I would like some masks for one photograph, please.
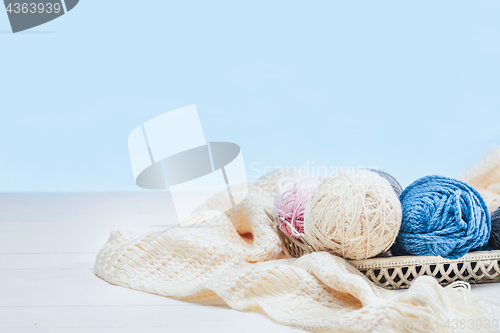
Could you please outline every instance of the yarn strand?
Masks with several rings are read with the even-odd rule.
[[[440,256],[447,259],[458,259],[471,250],[482,250],[488,241],[491,229],[491,222],[487,206],[480,194],[473,188],[467,184],[458,180],[440,176],[427,176],[416,181],[406,188],[401,195],[400,199],[403,207],[403,219],[400,232],[392,249],[394,255],[407,255]]]
[[[326,251],[350,259],[364,259],[376,256],[388,250],[393,243],[399,230],[402,216],[401,205],[395,192],[388,181],[376,173],[368,170],[354,170],[337,174],[331,177],[325,178],[306,205],[304,231],[307,240],[316,251]]]

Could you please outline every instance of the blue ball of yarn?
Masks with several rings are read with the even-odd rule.
[[[492,214],[491,219],[491,231],[490,238],[488,244],[492,249],[496,250],[500,250],[500,208],[499,208]]]
[[[406,188],[400,196],[403,212],[403,218],[401,228],[392,250],[395,255],[406,255],[439,256],[449,259],[458,259],[471,250],[478,250],[486,245],[490,236],[491,222],[487,206],[482,197],[475,189],[461,181],[440,176],[427,176],[416,181]]]

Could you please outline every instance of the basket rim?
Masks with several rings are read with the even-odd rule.
[[[278,235],[285,238],[291,243],[298,247],[306,253],[310,253],[316,251],[308,244],[303,243],[300,239],[297,239],[289,235],[288,235],[281,230],[278,221],[278,214],[274,215],[271,213],[266,209],[265,212],[271,222],[275,225]],[[284,219],[280,217],[282,220]],[[303,234],[300,235],[303,236]]]
[[[441,264],[452,263],[458,263],[473,262],[489,260],[500,260],[500,250],[493,250],[491,251],[484,251],[470,252],[458,259],[447,259],[437,256],[404,256],[384,257],[380,257],[358,260],[347,260],[350,264],[359,269],[374,268],[389,268],[419,265]]]
[[[500,260],[500,250],[492,250],[490,251],[480,251],[470,252],[458,259],[448,259],[438,256],[403,256],[381,257],[377,257],[365,259],[347,259],[345,260],[359,270],[363,269],[392,268],[426,265],[432,265],[460,263],[494,260]],[[301,249],[306,254],[311,253],[311,252],[307,245],[281,231],[277,222],[276,217],[266,210],[266,213],[269,218],[276,226],[278,234],[282,237],[285,237],[288,241]]]

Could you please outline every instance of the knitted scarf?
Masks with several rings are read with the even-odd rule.
[[[481,158],[461,174],[459,179],[469,184],[478,190],[483,197],[488,206],[489,212],[494,212],[500,205],[500,145],[494,145],[487,149]]]
[[[277,322],[296,327],[316,329],[340,329],[344,332],[455,332],[451,321],[493,319],[490,303],[472,294],[468,284],[460,282],[444,288],[431,277],[424,276],[416,279],[407,291],[389,291],[376,286],[372,283],[344,259],[322,252],[305,255],[298,259],[284,258],[279,237],[263,211],[272,209],[274,192],[278,178],[283,176],[300,177],[294,169],[286,168],[273,172],[248,185],[248,195],[242,203],[225,214],[221,214],[221,197],[217,195],[197,209],[192,217],[183,226],[139,236],[119,231],[113,233],[98,254],[95,263],[95,272],[97,276],[113,284],[163,296],[190,299],[217,295],[233,309],[242,310],[262,310]]]

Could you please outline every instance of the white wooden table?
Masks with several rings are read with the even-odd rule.
[[[0,194],[0,332],[154,332],[194,332],[271,332],[275,333],[297,331],[275,323],[262,313],[234,311],[217,299],[206,300],[205,304],[180,301],[136,291],[108,284],[94,275],[93,266],[96,254],[113,230],[128,230],[142,232],[160,230],[177,224],[168,195],[164,192],[151,193],[46,193],[24,194],[8,193]],[[474,286],[474,293],[485,296],[500,296],[500,284]]]

